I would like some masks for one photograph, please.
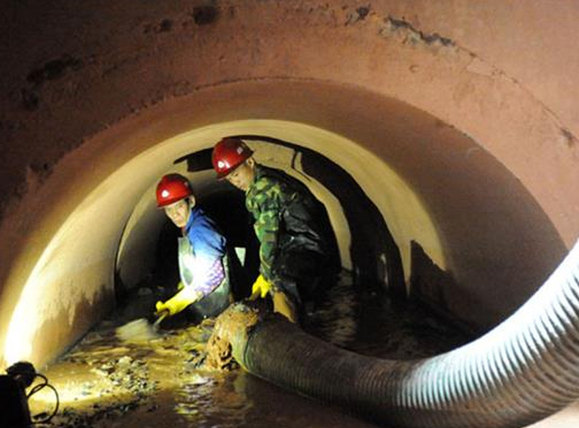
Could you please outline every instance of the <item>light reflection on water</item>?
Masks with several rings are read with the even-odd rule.
[[[369,355],[397,358],[423,357],[446,351],[466,342],[469,338],[434,317],[412,306],[394,307],[388,300],[374,294],[363,297],[358,296],[353,288],[351,276],[345,273],[340,276],[338,283],[329,291],[323,304],[308,316],[305,327],[307,331],[337,346]],[[221,381],[201,376],[187,380],[176,394],[176,411],[197,427],[237,427],[268,428],[276,425],[289,428],[322,427],[348,427],[357,428],[370,427],[374,425],[343,414],[336,410],[278,388],[243,372],[239,371],[229,374]]]
[[[343,413],[339,410],[281,389],[244,372],[239,368],[227,373],[204,372],[197,369],[192,357],[207,338],[207,328],[183,328],[166,331],[160,339],[131,344],[121,343],[114,337],[112,325],[104,323],[102,327],[93,332],[46,374],[58,389],[72,383],[91,385],[89,398],[94,404],[82,407],[79,401],[65,403],[53,426],[64,428],[103,427],[170,427],[231,428],[235,427],[260,428],[282,427],[295,428],[368,428],[374,425]],[[431,316],[410,305],[399,308],[374,293],[364,296],[354,291],[349,274],[342,274],[339,281],[329,292],[323,304],[307,317],[304,324],[305,330],[337,346],[368,355],[391,358],[408,358],[428,356],[451,349],[465,342],[469,339]],[[101,397],[111,397],[106,401]]]
[[[235,375],[225,376],[221,379],[194,375],[190,378],[184,379],[183,385],[175,391],[175,398],[177,402],[174,407],[177,414],[181,415],[195,427],[212,427],[233,428],[242,426],[252,405],[245,394],[236,386]]]
[[[343,272],[335,286],[329,290],[324,302],[309,318],[304,328],[309,333],[335,345],[362,354],[381,358],[398,359],[424,358],[442,353],[463,345],[475,337],[461,331],[433,314],[425,308],[413,302],[401,302],[393,303],[387,296],[383,296],[376,292],[356,292],[351,275],[347,272]]]
[[[370,428],[375,426],[346,414],[338,410],[277,387],[241,371],[236,371],[226,375],[224,379],[209,381],[202,385],[193,386],[189,385],[183,386],[175,396],[176,401],[175,408],[192,426],[207,428],[268,428],[275,427],[302,428]]]

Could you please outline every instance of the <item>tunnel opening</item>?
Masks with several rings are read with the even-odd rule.
[[[372,331],[380,331],[373,323],[380,324],[385,320],[377,313],[384,312],[384,305],[399,305],[406,301],[407,293],[399,250],[382,215],[351,175],[338,165],[314,150],[277,138],[262,135],[240,134],[236,136],[251,144],[257,144],[257,149],[266,151],[269,161],[306,184],[316,181],[328,193],[338,201],[338,214],[345,218],[349,236],[346,240],[342,237],[340,244],[347,258],[341,278],[342,286],[353,289],[340,291],[356,301],[343,315],[341,322],[352,327],[357,321]],[[182,155],[171,164],[189,175],[199,206],[211,216],[229,241],[230,252],[234,255],[239,266],[233,292],[236,301],[249,297],[252,283],[258,275],[259,259],[257,241],[250,216],[245,206],[243,194],[224,181],[204,180],[212,175],[211,148]],[[179,282],[176,243],[181,232],[163,215],[156,215],[157,221],[162,224],[151,229],[135,227],[136,233],[123,235],[115,271],[115,287],[119,306],[131,305],[130,299],[138,295],[141,290],[156,290],[156,295],[167,298],[176,291],[175,285]],[[148,253],[155,253],[154,258],[144,271],[125,273],[125,267],[131,265],[133,259],[143,260]],[[138,247],[141,236],[158,233],[158,237],[151,240],[149,245],[138,250],[126,251],[122,248]],[[316,325],[316,316],[308,320],[309,331],[319,335],[326,327]],[[428,308],[415,306],[421,303],[417,299],[413,304],[404,306],[404,310],[423,312]],[[329,290],[337,284],[325,284],[325,299],[331,299]],[[336,238],[333,258],[340,258],[340,250]],[[285,150],[282,160],[276,159],[281,148]]]
[[[360,293],[387,293],[394,300],[404,300],[407,293],[399,250],[382,215],[353,178],[342,168],[324,156],[303,146],[276,138],[260,135],[235,135],[250,143],[259,142],[270,153],[274,153],[281,147],[289,149],[290,153],[283,162],[274,160],[275,165],[306,184],[311,181],[316,181],[339,202],[341,214],[345,217],[350,234],[347,254],[354,286]],[[252,225],[252,219],[245,206],[243,194],[224,181],[216,181],[199,185],[195,181],[195,174],[205,176],[212,173],[211,149],[204,149],[183,156],[173,161],[174,165],[183,169],[190,175],[199,206],[213,218],[228,241],[229,251],[244,268],[237,274],[241,277],[238,285],[234,290],[234,297],[240,299],[249,295],[248,285],[257,277],[259,264],[258,245]],[[178,268],[175,242],[180,232],[162,215],[159,220],[162,224],[154,249],[155,259],[142,279],[126,278],[123,271],[124,265],[132,263],[118,256],[115,271],[115,290],[120,302],[126,302],[126,297],[133,286],[168,284],[176,284]],[[332,231],[331,259],[341,265],[336,234]],[[132,252],[130,257],[141,257]],[[131,242],[122,244],[131,247]],[[126,240],[123,235],[121,242]],[[145,234],[152,232],[144,230]]]

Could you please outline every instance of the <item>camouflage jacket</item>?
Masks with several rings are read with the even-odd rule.
[[[306,249],[323,253],[322,239],[317,230],[315,218],[310,215],[318,202],[303,184],[281,171],[256,164],[256,176],[254,181],[246,192],[246,207],[255,220],[254,229],[260,244],[259,254],[260,258],[260,273],[269,281],[276,282],[275,273],[276,261],[284,251],[290,251]]]

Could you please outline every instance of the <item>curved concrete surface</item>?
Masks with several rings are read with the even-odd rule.
[[[161,173],[175,169],[176,158],[208,148],[223,135],[243,133],[283,139],[323,154],[353,177],[383,216],[401,252],[408,288],[469,325],[484,330],[496,324],[524,302],[547,277],[579,234],[578,90],[569,80],[579,71],[574,21],[579,14],[579,5],[571,0],[554,3],[508,1],[484,6],[475,1],[415,2],[376,1],[369,4],[349,0],[336,4],[319,1],[224,1],[214,5],[202,2],[104,4],[96,1],[83,2],[82,8],[64,1],[12,3],[1,6],[7,44],[2,45],[0,133],[3,155],[0,161],[2,214],[0,228],[0,366],[23,357],[41,365],[51,360],[78,339],[114,305],[114,267],[126,222],[150,216],[150,228],[139,222],[143,244],[135,244],[136,254],[143,254],[155,229],[154,211],[144,202]],[[347,266],[349,228],[340,213],[339,195],[325,193]],[[199,181],[211,186],[210,177],[201,174]],[[556,33],[545,23],[558,22]]]

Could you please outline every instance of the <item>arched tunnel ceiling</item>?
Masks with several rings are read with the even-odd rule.
[[[284,139],[320,152],[349,172],[382,212],[401,250],[407,277],[421,266],[411,266],[411,243],[415,241],[432,262],[455,277],[456,284],[447,285],[445,303],[458,316],[482,325],[494,323],[521,303],[539,284],[565,250],[555,229],[530,195],[510,173],[471,139],[424,113],[392,99],[377,96],[357,88],[310,82],[266,81],[231,84],[209,89],[189,98],[183,98],[162,104],[101,133],[67,156],[35,196],[37,205],[30,203],[44,219],[35,234],[37,255],[25,254],[13,261],[25,266],[19,274],[8,278],[14,284],[13,298],[20,301],[12,317],[5,346],[9,359],[50,355],[51,351],[38,344],[37,335],[47,336],[45,330],[56,330],[60,336],[51,337],[51,344],[61,343],[82,333],[106,306],[102,302],[111,301],[114,260],[123,227],[134,208],[161,175],[172,168],[175,160],[197,149],[206,149],[224,135],[252,133]],[[239,116],[292,119],[282,121],[270,119],[218,122],[217,117],[229,119]],[[505,284],[510,286],[489,290],[487,284]],[[19,297],[17,283],[26,285]],[[521,280],[511,277],[513,269],[517,271]],[[475,306],[482,306],[485,313],[476,313]],[[550,258],[544,257],[544,248],[549,248]],[[30,308],[35,308],[35,317],[30,317]],[[341,130],[342,136],[328,130]],[[83,168],[90,160],[91,169]],[[205,115],[198,114],[201,105]]]
[[[10,35],[1,83],[5,105],[2,120],[12,159],[0,168],[0,183],[6,183],[6,195],[27,191],[21,183],[27,170],[31,181],[42,180],[51,170],[57,160],[89,136],[156,103],[227,82],[276,78],[324,81],[357,85],[418,107],[474,138],[521,180],[555,222],[569,248],[577,232],[576,197],[564,195],[578,178],[571,172],[577,157],[577,121],[562,122],[559,117],[567,100],[574,100],[572,86],[547,93],[564,104],[548,105],[534,95],[538,83],[556,72],[550,67],[544,72],[530,66],[540,57],[541,63],[553,65],[560,56],[568,59],[558,70],[561,78],[571,75],[576,59],[573,55],[557,55],[557,48],[574,52],[569,31],[575,26],[561,26],[556,33],[541,25],[547,15],[562,25],[577,7],[573,2],[563,1],[549,7],[505,2],[492,8],[478,8],[467,0],[433,6],[428,2],[375,1],[370,5],[349,1],[334,6],[320,0],[293,2],[225,1],[204,9],[204,2],[149,4],[141,4],[137,14],[130,2],[114,5],[85,2],[86,14],[67,3],[6,6],[5,23]],[[504,51],[506,40],[521,40],[526,36],[542,43],[526,44],[513,55]],[[526,71],[525,81],[505,73],[503,65],[510,71]],[[481,23],[492,24],[499,34],[489,34]],[[508,17],[517,18],[526,25],[509,26]],[[41,141],[44,150],[26,150]],[[438,26],[449,31],[453,38],[438,31]],[[328,40],[336,41],[328,50]]]

